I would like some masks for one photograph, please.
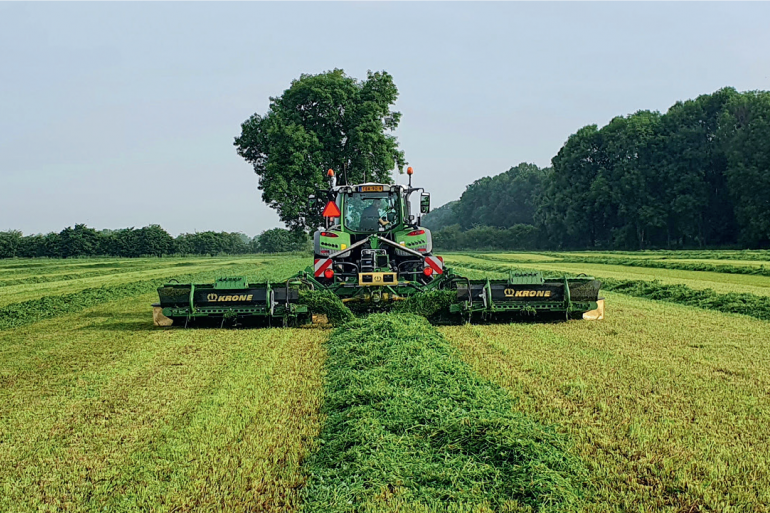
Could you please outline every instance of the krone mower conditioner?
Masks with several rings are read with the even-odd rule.
[[[330,188],[310,197],[311,203],[322,209],[326,225],[315,230],[313,265],[284,281],[273,283],[249,283],[245,277],[220,278],[209,284],[168,283],[158,289],[159,303],[154,304],[154,323],[158,326],[188,326],[206,321],[224,325],[294,325],[310,323],[314,316],[313,301],[302,301],[310,291],[330,291],[354,312],[388,311],[401,302],[419,300],[421,296],[441,299],[442,307],[431,318],[437,322],[477,322],[510,321],[531,318],[565,318],[602,319],[604,314],[603,299],[599,298],[600,282],[589,276],[545,278],[541,273],[510,273],[507,279],[471,279],[458,275],[444,265],[443,257],[434,255],[430,229],[420,226],[421,217],[412,215],[412,196],[419,192],[419,214],[424,214],[430,211],[430,195],[421,188],[411,187],[413,170],[409,167],[409,186],[378,183],[337,185],[333,170],[329,170]]]

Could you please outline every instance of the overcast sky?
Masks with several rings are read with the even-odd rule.
[[[645,109],[665,111],[672,103],[731,85],[739,90],[770,89],[770,3],[701,3],[537,3],[98,3],[0,4],[0,229],[19,229],[27,233],[57,231],[80,222],[99,229],[160,224],[172,233],[212,230],[241,231],[251,236],[279,224],[276,214],[261,202],[256,176],[231,145],[243,121],[255,112],[265,113],[270,96],[280,95],[298,75],[342,68],[353,77],[364,78],[368,69],[391,72],[401,95],[395,108],[404,114],[397,135],[418,182],[432,192],[434,207],[459,197],[467,184],[480,177],[497,174],[524,160],[546,167],[569,135],[586,124],[605,124],[614,116]]]

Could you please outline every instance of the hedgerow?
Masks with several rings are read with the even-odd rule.
[[[446,340],[422,317],[406,314],[373,314],[336,330],[329,341],[323,413],[328,417],[320,437],[320,449],[305,464],[311,480],[305,491],[304,511],[350,512],[363,511],[387,504],[392,511],[400,510],[398,504],[415,508],[467,511],[482,507],[522,511],[556,511],[579,502],[584,474],[582,463],[568,453],[565,439],[549,427],[545,427],[514,410],[515,401],[498,386],[477,376],[455,353]]]

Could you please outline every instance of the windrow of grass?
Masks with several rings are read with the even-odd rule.
[[[144,268],[157,268],[178,265],[194,265],[199,258],[96,258],[47,259],[43,258],[0,260],[0,279],[4,279],[12,274],[16,277],[44,276],[54,274],[82,273],[99,271],[118,272],[125,270]]]
[[[121,260],[108,265],[104,263],[97,263],[73,265],[56,264],[52,262],[50,266],[29,268],[24,270],[0,270],[0,289],[18,285],[30,285],[57,282],[64,282],[111,275],[118,275],[125,273],[148,271],[167,269],[177,271],[198,267],[212,262],[200,258],[195,260],[149,259],[140,259],[136,262]],[[221,260],[216,261],[225,265],[233,263],[233,259]],[[240,259],[236,262],[244,263],[247,259]],[[253,263],[261,263],[259,260]]]
[[[566,255],[559,261],[567,263],[579,263],[594,264],[615,265],[631,267],[644,267],[649,268],[722,273],[765,276],[770,276],[770,267],[765,267],[765,264],[757,265],[716,265],[711,263],[701,262],[682,262],[674,260],[662,259],[627,258],[615,258],[579,257]]]
[[[515,401],[504,390],[474,373],[424,318],[408,314],[377,314],[348,323],[334,332],[328,343],[323,414],[327,417],[320,436],[320,449],[306,461],[306,471],[312,476],[304,494],[304,511],[346,512],[359,511],[557,511],[575,506],[580,500],[583,471],[580,461],[568,455],[566,440],[553,429],[542,425],[515,410]]]
[[[140,266],[121,266],[114,270],[107,268],[101,269],[105,273],[63,280],[42,281],[38,283],[28,283],[17,285],[11,285],[0,288],[0,306],[52,295],[58,295],[74,293],[84,289],[105,286],[113,286],[141,281],[146,281],[165,278],[180,274],[191,274],[239,266],[249,265],[257,266],[263,263],[265,259],[243,258],[220,259],[210,258],[196,258],[186,262],[159,261],[155,263],[147,262]],[[39,275],[46,276],[54,273],[46,273],[44,267],[41,272],[25,275],[29,277]],[[18,278],[23,276],[12,275]]]
[[[496,268],[502,272],[507,273],[509,269],[518,269],[537,270],[549,274],[567,274],[575,275],[583,273],[599,277],[626,280],[658,280],[664,283],[686,285],[694,289],[711,288],[719,293],[729,293],[734,292],[770,296],[770,277],[758,275],[750,275],[644,267],[588,263],[556,262],[520,262],[490,258],[483,255],[461,255],[446,255],[450,266],[456,263],[464,266],[468,265],[480,269],[486,266],[490,271]]]
[[[182,282],[211,282],[215,277],[239,275],[253,276],[265,267],[251,263],[249,264],[223,266],[193,274],[169,275],[173,271],[168,270],[162,278],[85,289],[69,294],[54,295],[10,304],[0,307],[0,330],[27,325],[41,320],[81,311],[87,308],[107,302],[127,297],[133,297],[155,291],[158,287],[172,279]],[[283,262],[273,262],[265,275],[272,278],[289,276],[299,263],[296,258]]]
[[[770,297],[735,293],[719,294],[710,289],[694,290],[684,285],[677,285],[663,284],[657,281],[623,280],[603,279],[602,284],[603,290],[613,291],[632,296],[669,302],[727,313],[742,314],[764,320],[770,320]]]
[[[753,261],[761,261],[770,262],[770,250],[647,250],[643,251],[582,251],[558,252],[548,251],[539,254],[560,258],[576,256],[621,258],[662,259],[695,259]]]
[[[142,281],[119,285],[85,289],[71,294],[55,295],[8,305],[0,308],[0,330],[17,327],[37,322],[41,320],[81,311],[90,307],[123,298],[136,296],[149,293],[155,290],[171,278],[166,279]],[[180,275],[171,277],[181,282],[193,282],[212,278],[210,272],[188,275]],[[228,273],[238,274],[239,271],[246,271],[246,269],[231,269],[225,271],[218,272],[217,275]]]

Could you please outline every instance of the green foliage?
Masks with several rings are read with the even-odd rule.
[[[275,228],[262,232],[259,236],[255,238],[256,243],[256,251],[260,253],[270,253],[289,252],[308,251],[310,248],[307,236],[303,231],[292,231],[281,228]]]
[[[73,228],[67,227],[59,234],[60,240],[61,256],[64,258],[89,256],[98,254],[99,246],[99,235],[95,229],[87,227],[83,224],[76,224]]]
[[[421,217],[421,225],[433,231],[437,231],[452,225],[458,224],[456,214],[455,216],[454,208],[459,202],[459,200],[455,200],[447,203],[435,209]]]
[[[442,250],[529,250],[541,248],[540,232],[534,225],[518,224],[505,229],[501,229],[489,226],[481,226],[463,231],[460,225],[452,225],[432,234],[435,247]]]
[[[0,258],[12,258],[20,255],[20,247],[22,244],[22,232],[15,230],[0,232]]]
[[[731,98],[723,115],[722,122],[722,134],[727,160],[727,181],[736,206],[736,214],[741,226],[741,238],[744,243],[751,246],[770,243],[770,164],[770,92],[748,92]]]
[[[567,453],[565,441],[552,428],[546,428],[514,410],[515,401],[497,386],[476,376],[424,318],[403,314],[378,314],[353,322],[335,331],[328,343],[324,412],[327,419],[320,436],[321,448],[305,465],[311,476],[304,506],[305,511],[364,511],[388,505],[393,511],[406,504],[409,511],[430,507],[466,511],[487,506],[495,510],[556,511],[577,503],[583,474],[581,463]]]
[[[551,242],[564,247],[593,247],[598,246],[643,247],[647,244],[650,229],[665,226],[665,218],[660,201],[656,196],[659,189],[654,157],[652,151],[660,131],[660,114],[647,111],[640,111],[627,117],[617,117],[600,130],[594,125],[585,127],[571,136],[553,160],[553,172],[549,178],[537,216]]]
[[[458,203],[454,206],[453,211],[456,220],[465,230],[477,226],[489,226],[504,228],[519,224],[534,224],[534,216],[542,190],[543,183],[550,170],[540,168],[534,164],[522,163],[494,177],[484,177],[467,186]]]
[[[462,197],[436,216],[436,246],[443,249],[474,248],[523,249],[534,248],[566,249],[630,249],[720,246],[741,244],[747,247],[757,247],[770,244],[770,112],[770,92],[739,93],[730,87],[712,93],[674,104],[666,113],[643,111],[613,118],[605,127],[585,126],[569,137],[552,161],[552,169],[540,169],[530,164],[521,164],[500,175],[480,179],[468,186]],[[518,224],[533,225],[538,229],[536,246],[502,242],[487,244],[482,241],[458,244],[458,232],[485,226],[507,228]],[[431,228],[432,217],[427,216],[425,225]]]
[[[67,228],[59,233],[23,236],[19,231],[0,232],[0,258],[29,257],[74,258],[99,256],[134,257],[154,256],[161,257],[175,254],[188,255],[235,255],[257,253],[301,252],[311,250],[305,232],[277,228],[265,231],[252,239],[239,232],[216,232],[210,231],[181,234],[175,239],[159,225],[152,225],[138,229],[132,228],[97,231],[79,223],[73,228]]]
[[[404,156],[391,132],[397,128],[401,114],[390,110],[399,94],[391,76],[386,72],[369,72],[366,80],[360,81],[348,76],[340,68],[316,75],[303,74],[279,97],[272,98],[268,112],[264,115],[255,114],[242,124],[242,134],[234,139],[238,154],[249,162],[258,176],[263,201],[278,211],[281,220],[292,229],[314,228],[321,222],[320,213],[309,205],[307,199],[317,189],[327,189],[326,170],[332,167],[343,182],[354,183],[367,181],[391,182],[391,170],[405,165]]]
[[[250,252],[249,245],[244,242],[239,233],[217,232],[208,231],[189,234],[180,234],[176,240],[176,249],[178,253],[183,254],[211,255],[226,254],[244,254]]]

